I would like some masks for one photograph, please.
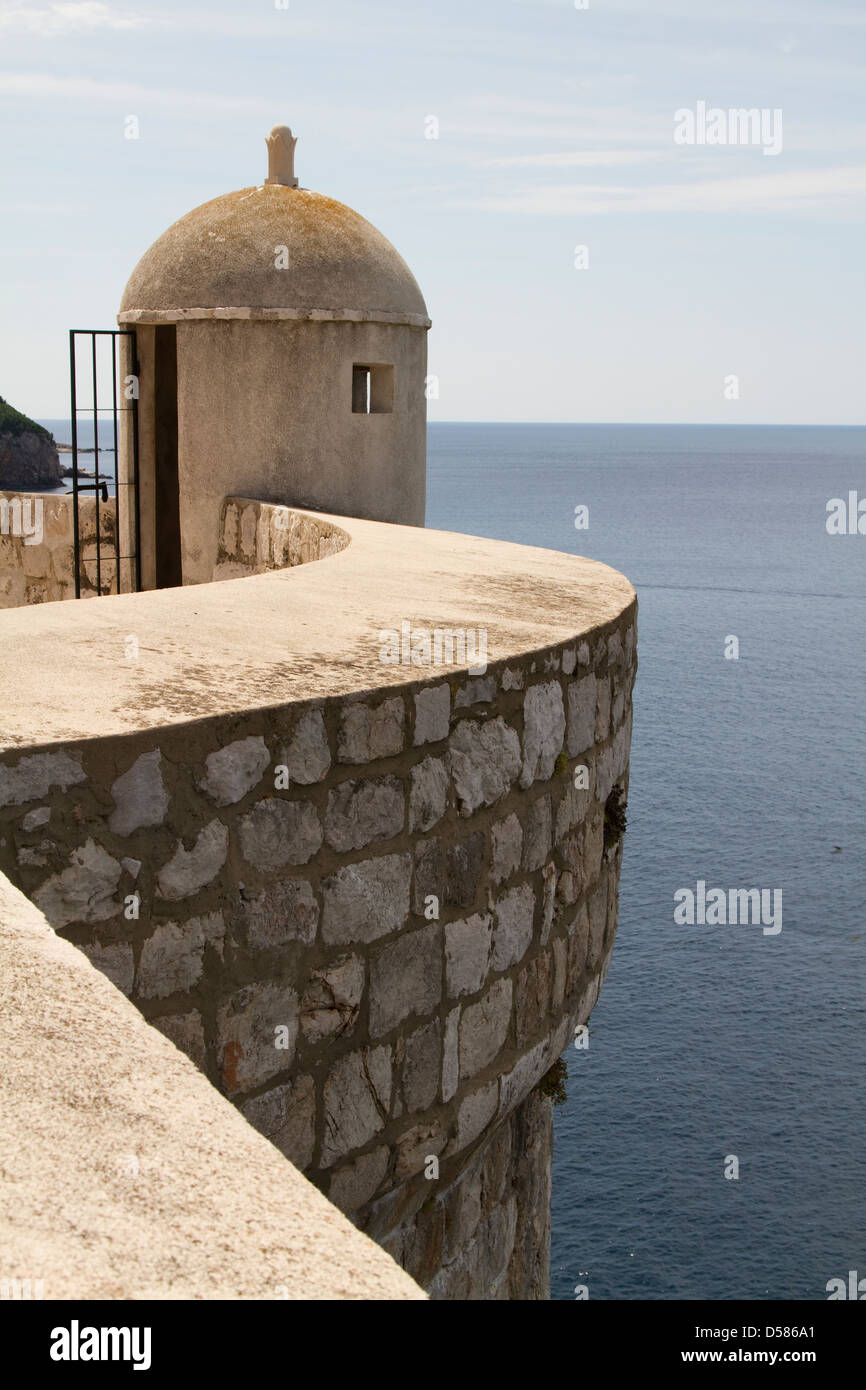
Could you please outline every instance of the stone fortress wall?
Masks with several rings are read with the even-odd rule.
[[[0,491],[0,609],[75,598],[73,523],[73,500],[71,494],[50,494]],[[96,508],[94,498],[88,497],[80,500],[79,524],[82,552],[81,597],[95,597],[97,588],[96,555]],[[99,579],[102,593],[109,593],[115,585],[116,571],[115,546],[115,503],[110,498],[108,503],[100,502],[99,515],[102,549]]]
[[[614,941],[621,848],[617,801],[626,797],[636,650],[634,601],[614,619],[570,641],[490,664],[483,675],[426,673],[390,689],[273,704],[249,711],[28,751],[8,746],[0,755],[0,867],[10,878],[279,1149],[437,1298],[535,1298],[547,1296],[551,1111],[543,1080],[595,1003]],[[281,509],[229,498],[223,512],[222,565],[270,566],[290,535],[308,557],[341,543],[340,528],[298,515],[284,528]]]
[[[46,494],[0,491],[0,609],[75,598],[72,494]],[[220,516],[218,557],[212,579],[221,580],[307,563],[336,553],[349,543],[349,534],[312,516],[285,507],[241,498],[226,498]],[[93,498],[81,498],[79,520],[82,551],[81,597],[96,597],[96,510]],[[112,498],[100,505],[101,559],[99,583],[103,595],[116,590],[115,527],[116,506]],[[130,590],[129,576],[121,576],[125,592]]]

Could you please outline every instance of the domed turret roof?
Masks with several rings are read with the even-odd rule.
[[[411,270],[389,241],[358,213],[328,196],[271,180],[264,184],[228,193],[198,207],[174,223],[145,253],[126,284],[118,317],[120,322],[170,322],[190,318],[310,318],[368,320],[429,326],[425,302]]]

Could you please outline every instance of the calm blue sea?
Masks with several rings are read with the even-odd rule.
[[[568,1103],[557,1110],[553,1190],[552,1297],[567,1300],[584,1283],[591,1299],[826,1299],[826,1281],[854,1269],[866,1278],[866,731],[866,535],[830,537],[825,528],[827,500],[855,489],[866,499],[866,429],[437,424],[430,427],[427,525],[588,555],[624,571],[639,594],[639,660],[618,939],[585,1052],[568,1051]],[[711,886],[783,889],[783,931],[766,937],[757,926],[677,926],[673,921],[674,892],[702,878]],[[573,529],[577,504],[589,506],[589,530]],[[724,640],[739,637],[739,661],[723,658]],[[739,1179],[723,1177],[729,1155],[739,1158]]]

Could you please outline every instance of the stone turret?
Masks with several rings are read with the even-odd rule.
[[[133,272],[124,292],[117,322],[136,331],[140,373],[140,459],[143,575],[146,587],[208,581],[213,577],[220,509],[226,495],[241,495],[363,518],[419,525],[424,521],[426,438],[426,304],[410,269],[387,239],[361,215],[329,196],[300,187],[294,173],[295,137],[287,126],[275,126],[267,139],[269,163],[266,181],[213,199],[181,218],[150,247]]]

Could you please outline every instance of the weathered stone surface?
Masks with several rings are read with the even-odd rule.
[[[315,1091],[312,1077],[304,1075],[292,1082],[278,1086],[244,1103],[240,1108],[246,1119],[263,1134],[297,1167],[303,1171],[311,1163],[314,1149],[315,1119]]]
[[[464,1006],[460,1022],[460,1037],[459,1048],[461,1081],[471,1077],[488,1065],[497,1055],[503,1046],[507,1037],[511,1018],[512,996],[512,982],[510,978],[504,978],[495,982],[478,1002]]]
[[[386,1047],[356,1051],[339,1059],[328,1074],[324,1087],[324,1128],[321,1159],[323,1167],[329,1167],[338,1159],[367,1143],[374,1135],[383,1129],[387,1121],[391,1090],[391,1069],[390,1050]]]
[[[153,1026],[160,1031],[201,1070],[205,1069],[205,1040],[201,1017],[198,1011],[194,1010],[184,1014],[159,1017],[153,1020]]]
[[[428,756],[411,771],[409,810],[409,829],[426,831],[432,828],[445,813],[449,781],[448,771],[444,761]]]
[[[547,943],[552,925],[556,907],[557,872],[555,863],[551,861],[544,866],[542,873],[542,917],[540,935],[540,941],[543,946]]]
[[[551,802],[549,796],[543,796],[530,803],[524,817],[524,834],[523,867],[525,871],[531,872],[540,868],[546,860],[552,845],[552,829]]]
[[[301,1001],[300,1018],[301,1029],[307,1042],[314,1044],[349,1031],[357,1021],[364,987],[365,973],[364,961],[358,956],[346,955],[314,973],[307,985]]]
[[[477,897],[483,869],[485,838],[482,832],[476,832],[465,839],[447,848],[445,855],[444,905],[449,908],[469,908],[473,906]]]
[[[439,1094],[442,1041],[439,1019],[435,1019],[417,1030],[406,1040],[402,1072],[402,1096],[408,1114],[431,1107]]]
[[[14,768],[0,763],[0,805],[19,805],[30,801],[44,798],[52,787],[59,786],[62,790],[88,780],[81,764],[81,755],[59,752],[34,754],[22,757]]]
[[[522,690],[524,687],[524,676],[523,671],[518,668],[506,668],[503,673],[501,683],[503,692],[508,692],[514,690]]]
[[[343,708],[338,740],[338,757],[341,762],[352,764],[363,764],[377,759],[395,755],[402,751],[404,739],[404,706],[401,698],[393,698],[375,706],[351,703]]]
[[[446,1019],[443,1050],[442,1084],[441,1091],[443,1102],[447,1103],[456,1094],[459,1078],[459,1023],[461,1010],[458,1006],[449,1012]]]
[[[18,864],[45,867],[49,862],[49,857],[54,846],[52,842],[46,839],[41,841],[37,847],[31,846],[22,846],[17,853]]]
[[[329,1200],[346,1214],[352,1213],[371,1199],[384,1180],[389,1165],[390,1151],[385,1145],[360,1156],[336,1170],[331,1177],[328,1193]]]
[[[570,684],[568,691],[568,724],[567,745],[569,757],[576,757],[593,746],[595,731],[597,696],[597,684],[595,675],[589,674]]]
[[[597,680],[597,707],[596,712],[595,735],[596,740],[600,742],[607,738],[610,730],[611,689],[609,678]]]
[[[523,762],[519,784],[526,789],[537,779],[548,779],[552,776],[556,759],[562,750],[565,732],[565,713],[563,705],[561,688],[557,680],[544,684],[533,685],[527,692],[524,703]]]
[[[562,1009],[564,1003],[567,977],[567,941],[563,938],[556,938],[553,943],[553,983],[551,1004],[554,1015],[558,1014]]]
[[[401,927],[409,913],[409,895],[412,863],[409,854],[386,856],[343,867],[336,875],[324,881],[322,888],[323,896],[322,937],[329,944],[348,944],[356,942],[371,942]]]
[[[590,883],[600,874],[604,845],[604,806],[598,806],[587,816],[583,829],[583,867],[585,883]]]
[[[548,951],[540,954],[527,964],[517,978],[514,999],[517,1046],[522,1047],[534,1041],[546,1025],[550,1009],[552,982],[552,954]]]
[[[200,831],[192,849],[187,851],[179,841],[173,858],[164,865],[157,875],[157,889],[159,896],[170,901],[177,901],[196,893],[216,877],[226,860],[228,847],[228,830],[219,820],[213,820]]]
[[[51,814],[50,807],[41,807],[26,813],[21,822],[23,832],[29,833],[44,824],[49,822]]]
[[[235,741],[208,755],[205,764],[205,773],[199,783],[200,787],[220,806],[238,803],[260,781],[270,762],[270,756],[263,737],[250,737]]]
[[[490,966],[493,917],[488,913],[480,913],[466,919],[446,924],[445,929],[446,979],[449,997],[453,998],[477,992],[485,982]]]
[[[395,1179],[403,1180],[423,1170],[428,1156],[438,1155],[446,1145],[446,1138],[438,1121],[434,1120],[417,1125],[400,1136],[396,1146]]]
[[[455,708],[466,708],[478,703],[488,703],[494,700],[496,693],[496,681],[493,676],[468,680],[457,693],[454,702]]]
[[[94,942],[83,946],[82,949],[96,969],[109,978],[121,992],[129,996],[132,992],[134,976],[134,958],[131,944],[124,942],[102,944]]]
[[[511,1071],[502,1076],[500,1084],[499,1115],[503,1117],[521,1103],[550,1068],[556,1058],[551,1052],[550,1038],[544,1038],[519,1059]]]
[[[589,788],[575,789],[573,775],[557,807],[555,834],[556,843],[560,843],[574,826],[583,821],[592,802],[593,773],[591,768],[587,768]],[[587,764],[578,764],[579,767]]]
[[[440,909],[470,909],[475,905],[484,870],[485,837],[483,832],[476,832],[444,850],[438,838],[417,842],[415,853],[415,875],[413,893],[413,911],[419,915],[424,913],[426,899],[430,894],[438,897]]]
[[[577,912],[568,929],[568,953],[566,987],[566,999],[573,999],[583,984],[589,937],[589,918],[587,905],[583,904]]]
[[[339,852],[362,848],[375,841],[391,839],[403,829],[405,814],[405,793],[402,783],[394,776],[375,779],[343,782],[329,794],[325,822],[325,833],[328,844]]]
[[[298,1003],[296,993],[285,985],[247,985],[235,993],[218,1011],[218,1032],[220,1067],[224,1089],[229,1096],[257,1087],[280,1072],[288,1070],[293,1060],[298,1028]]]
[[[415,747],[430,742],[437,742],[447,737],[450,725],[450,689],[447,683],[435,687],[423,689],[415,694],[415,724],[413,740]]]
[[[506,893],[495,905],[496,922],[493,941],[492,968],[496,971],[505,970],[523,958],[532,941],[535,903],[535,892],[529,884],[523,884]]]
[[[316,809],[311,803],[287,801],[275,797],[262,799],[239,822],[239,836],[243,856],[249,863],[262,870],[275,870],[291,865],[306,864],[322,845],[322,830]]]
[[[449,1154],[458,1152],[473,1142],[491,1122],[497,1110],[499,1081],[495,1079],[466,1096],[459,1106],[456,1130],[455,1135],[448,1147]]]
[[[90,838],[85,844],[72,852],[68,868],[46,880],[33,894],[33,899],[53,927],[58,930],[73,922],[100,922],[117,915],[122,906],[114,897],[121,873],[121,864]]]
[[[109,818],[109,827],[113,833],[126,837],[139,827],[161,825],[169,806],[169,798],[163,783],[161,771],[161,752],[157,749],[142,755],[112,785],[111,792],[116,808]]]
[[[325,776],[331,764],[331,758],[323,716],[319,710],[311,710],[302,715],[295,727],[293,735],[287,747],[281,752],[280,765],[287,767],[289,783],[308,785],[321,781]]]
[[[517,733],[500,717],[483,724],[470,720],[463,720],[452,733],[449,746],[448,760],[456,791],[461,815],[470,816],[483,805],[491,805],[509,791],[520,769],[520,743]]]
[[[200,980],[203,971],[205,947],[210,942],[222,956],[225,930],[222,914],[218,912],[188,919],[184,923],[170,922],[157,926],[152,935],[142,945],[137,978],[137,993],[144,998],[164,998],[174,993],[190,989]]]
[[[235,916],[236,923],[245,933],[249,945],[257,949],[277,948],[291,941],[300,941],[309,946],[315,938],[319,914],[319,909],[310,883],[302,880],[282,880],[257,891],[240,885]]]
[[[499,883],[511,876],[519,867],[522,853],[523,833],[518,817],[514,813],[492,826],[492,867],[491,876],[494,883]]]
[[[434,923],[430,923],[421,928],[403,935],[370,963],[370,1032],[372,1037],[379,1037],[413,1013],[425,1015],[437,1007],[441,998],[442,928]]]
[[[607,918],[607,900],[608,888],[607,875],[603,875],[600,882],[588,900],[590,930],[589,937],[589,949],[587,959],[587,969],[596,970],[601,963]]]

